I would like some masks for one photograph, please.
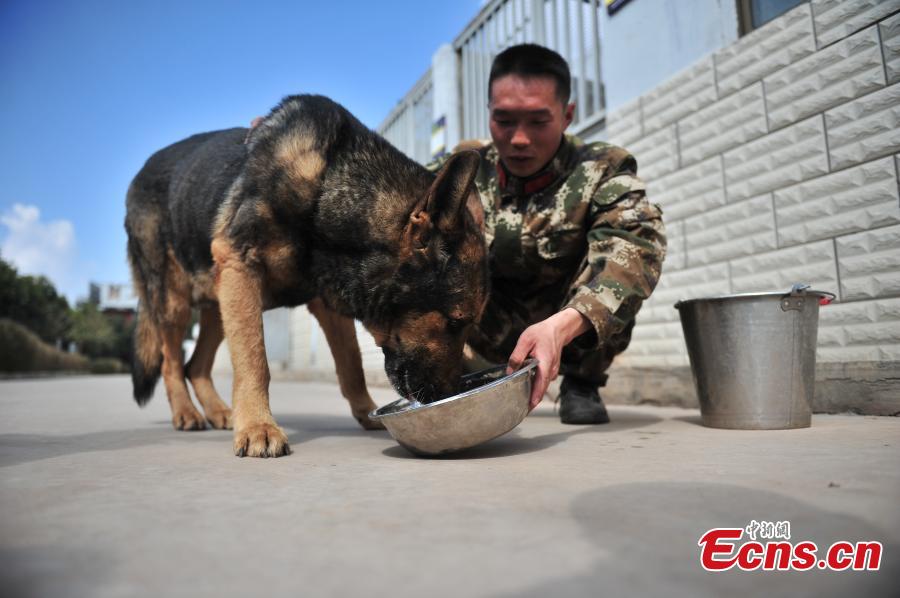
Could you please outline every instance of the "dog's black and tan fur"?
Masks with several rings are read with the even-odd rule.
[[[196,135],[153,154],[129,187],[127,203],[128,254],[140,300],[133,369],[134,394],[140,405],[149,400],[161,372],[177,429],[205,428],[204,418],[193,404],[185,381],[189,379],[209,423],[217,428],[233,428],[236,455],[279,456],[289,452],[288,440],[271,415],[268,400],[269,374],[263,340],[262,310],[305,304],[321,324],[332,351],[342,392],[349,401],[354,417],[366,428],[378,427],[366,416],[375,406],[366,389],[352,318],[360,319],[383,349],[387,374],[399,393],[427,402],[454,393],[458,384],[465,331],[481,314],[487,291],[487,268],[481,223],[483,216],[471,183],[478,167],[478,154],[464,153],[452,157],[435,177],[364,126],[345,109],[322,96],[288,96],[252,131],[241,128]],[[214,390],[210,374],[215,352],[223,337],[228,339],[234,371],[233,413]],[[181,345],[193,305],[200,308],[200,333],[192,359],[184,366]]]

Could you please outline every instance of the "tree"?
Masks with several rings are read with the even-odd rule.
[[[70,323],[69,315],[70,309],[66,299],[57,293],[51,282],[43,276],[20,276],[12,265],[0,258],[0,318],[8,318],[21,324],[35,333],[44,341],[52,344],[66,338]]]
[[[116,330],[108,318],[98,310],[96,305],[88,302],[81,302],[71,313],[71,326],[69,330],[69,339],[76,343],[81,353],[93,358],[110,356],[116,354],[118,341]]]

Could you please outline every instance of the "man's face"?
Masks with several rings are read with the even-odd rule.
[[[509,172],[515,176],[526,177],[535,174],[552,159],[559,147],[563,132],[573,120],[574,104],[564,105],[557,96],[555,80],[549,77],[534,77],[524,78],[513,74],[494,80],[491,88],[490,103],[490,132],[501,159]]]

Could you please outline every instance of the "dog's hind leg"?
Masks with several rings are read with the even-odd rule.
[[[319,297],[306,304],[308,309],[316,319],[324,332],[335,363],[336,371],[342,394],[350,403],[352,414],[362,427],[369,430],[385,428],[382,423],[369,419],[368,414],[377,407],[367,390],[360,351],[353,320],[328,309]]]
[[[200,331],[194,351],[186,368],[187,374],[198,400],[202,406],[207,420],[215,429],[232,429],[232,411],[221,399],[212,382],[211,374],[217,349],[223,339],[224,334],[218,306],[207,306],[200,309]]]
[[[163,327],[163,363],[162,374],[171,408],[173,428],[180,430],[201,430],[206,428],[204,418],[192,403],[184,377],[183,354],[182,343],[187,326],[180,326],[169,323]]]
[[[191,400],[189,391],[186,384],[184,369],[184,357],[182,345],[190,320],[191,313],[190,296],[188,277],[173,255],[169,252],[166,275],[166,287],[165,312],[161,328],[163,361],[162,366],[162,375],[171,409],[173,426],[179,430],[201,430],[206,428],[204,419]]]

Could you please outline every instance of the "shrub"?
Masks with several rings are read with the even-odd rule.
[[[128,369],[124,363],[118,359],[114,358],[99,358],[90,360],[90,372],[94,374],[111,374],[124,373],[128,371]]]
[[[44,342],[35,334],[20,324],[7,319],[0,319],[0,372],[38,372],[61,371],[87,371],[90,365],[89,361],[85,356],[63,352]]]

